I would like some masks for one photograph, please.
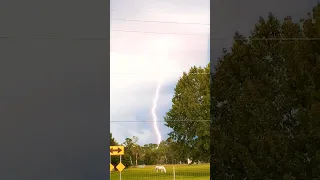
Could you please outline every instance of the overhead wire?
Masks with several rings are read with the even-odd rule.
[[[151,23],[171,24],[188,25],[193,25],[208,26],[211,24],[192,22],[184,22],[166,21],[162,21],[148,20],[130,19],[126,19],[114,18],[110,20],[113,21],[123,21],[132,22]],[[197,36],[208,36],[208,34],[200,34],[184,33],[164,32],[158,32],[146,31],[132,30],[112,29],[110,31],[120,32],[129,33],[134,33],[153,34],[158,34],[165,35],[163,34],[170,35],[178,35]],[[155,121],[136,121],[138,120],[130,121],[120,121],[114,120],[116,121],[109,121],[112,122],[126,123],[131,122],[140,122],[144,123],[149,122],[151,123]],[[135,73],[111,73],[114,74],[137,74]],[[211,121],[209,120],[190,120],[193,121]],[[211,74],[209,73],[191,73],[194,74]],[[186,121],[184,120],[170,120],[173,121]],[[161,122],[162,123],[167,121],[156,121],[157,123]],[[123,10],[126,11],[134,11],[132,10]],[[117,9],[113,9],[111,10],[115,10]],[[181,73],[183,72],[178,72]]]
[[[131,19],[119,18],[115,18],[110,20],[117,21],[126,21],[137,22],[150,23],[154,23],[169,24],[173,24],[190,25],[199,25],[207,26],[211,25],[206,23],[190,22],[184,22],[168,21],[161,21],[151,20],[147,20]]]
[[[161,32],[149,31],[145,31],[129,30],[113,29],[109,30],[112,31],[118,32],[131,33],[136,33],[151,34],[166,35],[175,35],[190,36],[208,36],[208,34],[196,34],[186,33],[182,33],[166,32]]]
[[[111,21],[122,21],[131,22],[150,23],[168,24],[187,25],[193,25],[208,26],[211,25],[206,23],[192,22],[186,22],[168,21],[149,20],[132,19],[120,18],[111,18]],[[208,34],[203,34],[189,33],[185,33],[167,32],[163,32],[147,31],[133,30],[115,29],[113,29],[109,30],[114,32],[133,33],[138,33],[149,34],[168,35],[173,35],[192,36],[208,36]],[[123,11],[133,11],[135,10],[122,9],[120,10]],[[113,8],[110,10],[119,10]],[[155,12],[149,10],[146,12]]]

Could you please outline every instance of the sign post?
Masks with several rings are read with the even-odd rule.
[[[120,173],[120,180],[121,180],[121,173],[125,167],[122,163],[122,155],[124,155],[124,146],[110,146],[110,157],[113,156],[120,156],[120,161],[119,163],[116,167]],[[110,164],[110,171],[114,168],[112,164]]]
[[[119,174],[120,180],[122,179],[121,176],[121,170],[120,172],[120,176]],[[120,157],[120,162],[122,165],[121,158],[121,154]]]

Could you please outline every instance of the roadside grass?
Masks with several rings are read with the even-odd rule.
[[[173,165],[165,165],[165,167],[167,171],[167,173],[156,173],[154,169],[156,167],[154,166],[146,166],[143,168],[131,168],[125,169],[121,172],[122,180],[173,180]],[[210,178],[210,164],[196,164],[192,165],[174,165],[175,171],[175,179],[178,180],[209,180]],[[110,179],[113,180],[119,180],[119,178],[120,172],[116,171],[112,171]]]

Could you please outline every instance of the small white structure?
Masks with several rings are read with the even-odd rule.
[[[166,168],[163,166],[157,166],[156,165],[155,170],[158,174],[159,169],[162,174],[163,172],[166,173]]]
[[[188,161],[188,165],[190,165],[192,162],[193,161],[188,158],[187,161]]]

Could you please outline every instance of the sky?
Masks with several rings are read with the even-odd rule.
[[[274,15],[282,20],[286,16],[290,15],[294,20],[298,20],[301,18],[306,17],[307,12],[311,12],[313,7],[319,0],[244,0],[240,1],[232,0],[215,0],[211,2],[212,9],[211,12],[211,23],[212,29],[211,34],[212,41],[211,58],[211,71],[214,71],[214,65],[216,64],[218,57],[221,57],[222,48],[227,48],[231,47],[233,35],[237,31],[244,35],[248,36],[250,32],[254,28],[254,24],[258,22],[260,16],[266,18],[269,12],[272,12]]]
[[[160,1],[152,0],[113,0],[111,3],[111,25],[110,58],[111,64],[110,121],[110,131],[118,142],[123,143],[126,137],[139,136],[138,144],[156,143],[157,139],[153,127],[151,110],[156,88],[158,83],[162,77],[164,78],[159,94],[159,100],[156,110],[160,132],[164,141],[171,130],[164,125],[163,118],[168,110],[171,108],[171,101],[174,94],[174,87],[183,71],[187,71],[193,66],[206,66],[209,62],[208,54],[209,50],[208,45],[209,38],[210,8],[209,0],[200,0],[196,1],[192,0],[164,0]],[[171,22],[178,22],[174,23],[133,22],[129,20]],[[177,23],[199,23],[197,24],[177,24]],[[123,32],[125,31],[139,31],[137,32]],[[152,34],[145,32],[157,32]]]

